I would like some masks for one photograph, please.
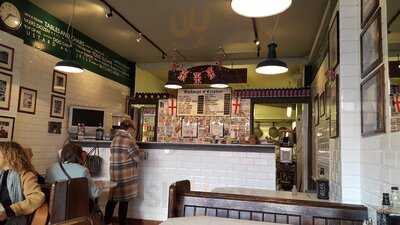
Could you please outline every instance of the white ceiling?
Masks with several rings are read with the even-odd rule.
[[[170,55],[176,49],[183,54],[188,61],[215,61],[219,45],[224,48],[230,59],[256,59],[256,47],[253,42],[254,38],[251,19],[242,17],[234,13],[231,9],[229,0],[143,0],[139,1],[127,0],[106,0],[119,11],[133,24]],[[116,15],[109,19],[105,18],[103,4],[98,0],[76,0],[76,15],[73,21],[73,26],[122,56],[137,62],[158,62],[162,61],[160,52],[144,40],[138,44],[136,40],[137,34]],[[304,58],[309,55],[327,4],[330,0],[294,0],[290,9],[280,15],[275,37],[278,44],[278,55],[283,58]],[[72,0],[32,0],[36,4],[67,23],[72,11]],[[270,40],[274,22],[274,16],[269,18],[257,19],[257,25],[262,46],[262,56],[266,54],[266,44]]]

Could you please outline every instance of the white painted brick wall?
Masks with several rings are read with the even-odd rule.
[[[107,114],[107,120],[105,124],[108,131],[111,126],[111,113],[122,113],[125,109],[125,96],[129,95],[129,88],[88,71],[81,74],[69,74],[67,80],[66,109],[64,120],[58,119],[50,118],[50,103],[53,71],[53,67],[59,59],[48,54],[23,44],[23,41],[15,37],[4,32],[0,31],[0,42],[12,47],[15,49],[15,57],[13,79],[11,107],[10,111],[1,110],[0,115],[16,117],[16,121],[14,133],[14,140],[25,146],[31,147],[34,154],[33,163],[39,173],[45,173],[46,169],[56,160],[56,153],[68,137],[67,133],[68,109],[69,105],[77,105],[104,108]],[[36,111],[35,115],[23,113],[17,113],[18,98],[20,85],[37,90],[38,92]],[[48,121],[62,121],[62,134],[48,134]]]

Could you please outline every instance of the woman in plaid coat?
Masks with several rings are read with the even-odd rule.
[[[110,180],[117,183],[116,187],[111,189],[109,195],[109,199],[106,206],[105,215],[105,224],[111,224],[111,221],[116,204],[119,203],[118,218],[120,225],[125,225],[126,221],[128,206],[128,201],[136,197],[138,190],[138,163],[140,159],[139,155],[139,151],[133,135],[134,131],[134,125],[132,120],[125,120],[121,123],[120,128],[115,135],[110,148],[111,153],[110,158]]]

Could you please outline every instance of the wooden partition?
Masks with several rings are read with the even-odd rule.
[[[363,221],[367,219],[368,215],[367,208],[361,205],[344,204],[325,201],[299,200],[241,195],[227,194],[208,192],[199,192],[190,190],[190,182],[187,180],[177,182],[170,186],[169,191],[168,217],[205,216],[203,215],[249,220],[262,221],[298,225],[361,225]]]

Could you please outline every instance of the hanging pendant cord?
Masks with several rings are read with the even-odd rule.
[[[68,35],[71,28],[71,35],[70,33],[69,39],[70,47],[74,46],[73,45],[72,40],[73,33],[72,22],[75,15],[75,10],[76,0],[72,0],[72,13],[69,19],[67,30],[67,33]]]
[[[274,43],[275,42],[274,37],[275,37],[275,33],[277,29],[279,22],[279,16],[278,14],[275,18],[273,29],[271,35],[271,41]]]

